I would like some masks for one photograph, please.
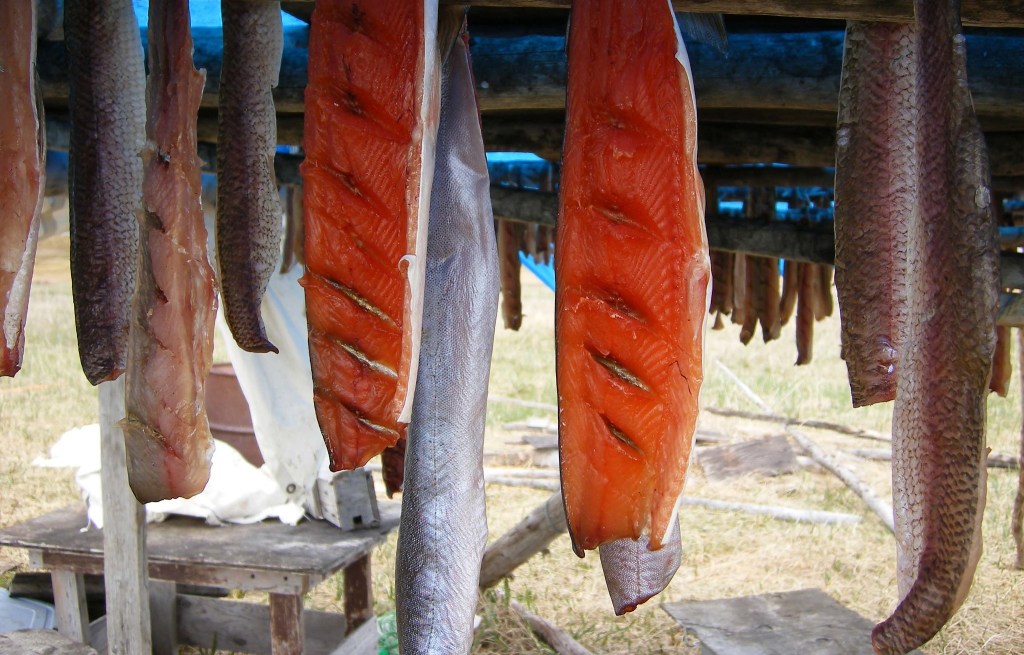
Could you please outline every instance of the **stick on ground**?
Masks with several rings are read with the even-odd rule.
[[[592,655],[590,651],[585,648],[566,632],[554,624],[535,614],[513,599],[509,599],[509,607],[521,617],[539,638],[550,646],[560,655]],[[503,600],[504,594],[498,589],[495,594]]]
[[[851,471],[841,465],[809,438],[790,424],[786,424],[785,429],[798,443],[810,457],[841,480],[856,493],[890,530],[895,533],[893,508],[883,501]],[[767,414],[779,417],[761,398],[732,371],[720,361],[716,360],[717,365],[744,393],[748,398]]]

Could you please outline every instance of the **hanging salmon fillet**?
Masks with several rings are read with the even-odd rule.
[[[201,188],[196,125],[206,75],[193,67],[188,0],[150,0],[149,77],[147,88],[147,145],[143,151],[144,169],[138,283],[133,303],[133,326],[130,334],[126,374],[126,417],[123,421],[130,486],[140,503],[193,495],[203,490],[209,478],[213,444],[205,409],[205,382],[211,366],[216,300],[213,271],[207,254],[207,234],[200,199]]]
[[[302,283],[305,288],[316,414],[327,445],[333,470],[355,468],[397,441],[410,417],[416,379],[421,326],[427,222],[438,116],[437,0],[331,0],[318,2],[312,18],[304,137],[305,251],[307,267]]]
[[[5,108],[0,114],[0,203],[3,213],[0,223],[0,376],[14,376],[21,368],[24,345],[24,330],[39,227],[39,215],[43,196],[44,154],[41,101],[36,82],[36,16],[34,0],[9,0],[0,5],[0,23],[5,34],[0,40],[0,98],[4,99]]]
[[[650,550],[660,549],[674,520],[691,450],[702,377],[703,334],[710,293],[710,263],[704,224],[704,191],[696,166],[696,108],[688,59],[668,0],[577,0],[574,4],[568,44],[569,67],[566,134],[556,251],[556,329],[561,475],[569,529],[577,555],[612,540],[649,535]]]

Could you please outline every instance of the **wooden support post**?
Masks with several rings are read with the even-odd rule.
[[[370,555],[365,555],[344,569],[344,610],[347,622],[347,629],[350,634],[373,616],[373,605],[371,563]]]
[[[101,436],[101,466],[104,536],[104,573],[106,589],[107,629],[110,655],[138,655],[152,652],[152,644],[145,544],[145,510],[131,492],[128,481],[124,438],[118,423],[125,415],[125,385],[122,377],[116,380],[99,384],[99,413]]]
[[[177,655],[178,647],[177,584],[172,581],[149,580],[149,591],[151,622],[151,630],[153,645],[153,655]]]
[[[305,630],[303,616],[303,603],[301,594],[286,594],[270,593],[271,655],[302,655],[304,651],[304,638]]]
[[[89,622],[85,594],[85,583],[83,574],[65,570],[54,570],[51,574],[54,602],[56,614],[57,627],[60,634],[77,642],[89,644],[89,637],[88,630]]]

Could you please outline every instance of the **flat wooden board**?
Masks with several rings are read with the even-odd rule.
[[[759,439],[697,450],[697,460],[707,478],[713,481],[721,480],[737,476],[751,474],[763,476],[775,476],[794,472],[800,469],[795,454],[786,437],[779,434]]]
[[[325,577],[371,551],[398,523],[401,504],[381,502],[381,526],[347,533],[324,521],[304,521],[293,527],[271,520],[250,525],[210,526],[197,519],[174,517],[160,523],[152,523],[147,526],[147,548],[150,564],[177,564],[281,573],[291,573]],[[87,523],[84,511],[77,508],[65,508],[7,528],[0,530],[0,545],[76,555],[103,557],[102,530],[80,531]]]
[[[805,589],[796,591],[707,601],[664,603],[661,607],[686,630],[696,634],[704,649],[702,655],[791,655],[795,653],[813,653],[817,655],[873,655],[870,636],[874,623],[840,604],[820,589]]]

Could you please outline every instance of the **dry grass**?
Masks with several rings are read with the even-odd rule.
[[[776,478],[710,483],[693,467],[686,492],[695,496],[863,514],[863,522],[855,526],[798,525],[748,515],[686,507],[680,516],[685,560],[673,583],[659,600],[707,599],[820,586],[844,604],[873,619],[882,619],[896,602],[894,544],[887,531],[840,482],[814,469]],[[63,431],[95,420],[96,392],[87,385],[78,365],[66,262],[67,240],[45,241],[31,304],[28,351],[23,372],[15,379],[0,379],[0,472],[0,525],[8,525],[77,500],[72,472],[30,467]],[[507,585],[510,595],[565,628],[593,651],[601,653],[697,653],[699,649],[653,601],[627,617],[614,618],[596,555],[576,559],[565,536],[554,541],[549,553],[526,563]],[[849,403],[844,366],[838,357],[838,319],[816,324],[814,365],[796,368],[792,324],[785,329],[782,342],[741,347],[736,327],[708,334],[708,362],[722,360],[779,412],[804,417],[824,418],[871,429],[888,430],[892,405],[853,410]],[[984,554],[972,592],[962,610],[926,649],[926,653],[1024,653],[1024,573],[1012,570],[1013,545],[1008,526],[1017,473],[995,470],[990,473]],[[492,362],[492,394],[554,403],[553,294],[524,275],[525,322],[519,334],[499,329]],[[474,652],[496,654],[549,652],[502,602],[484,594],[479,614],[483,618]],[[490,535],[497,537],[548,496],[546,492],[491,485],[488,489]],[[1016,378],[1009,399],[989,399],[989,441],[995,451],[1016,452],[1020,445],[1020,385]],[[394,535],[374,557],[374,579],[378,613],[394,609]],[[716,366],[709,365],[702,400],[705,405],[755,410]],[[493,403],[488,420],[487,450],[510,450],[500,425],[543,412]],[[778,432],[779,427],[704,415],[703,427],[751,437]],[[884,498],[890,495],[888,465],[845,457],[845,461]],[[320,585],[309,597],[309,606],[341,611],[340,578]],[[876,446],[853,438],[807,431],[829,450]],[[22,552],[0,549],[0,572],[5,562],[27,566]]]

